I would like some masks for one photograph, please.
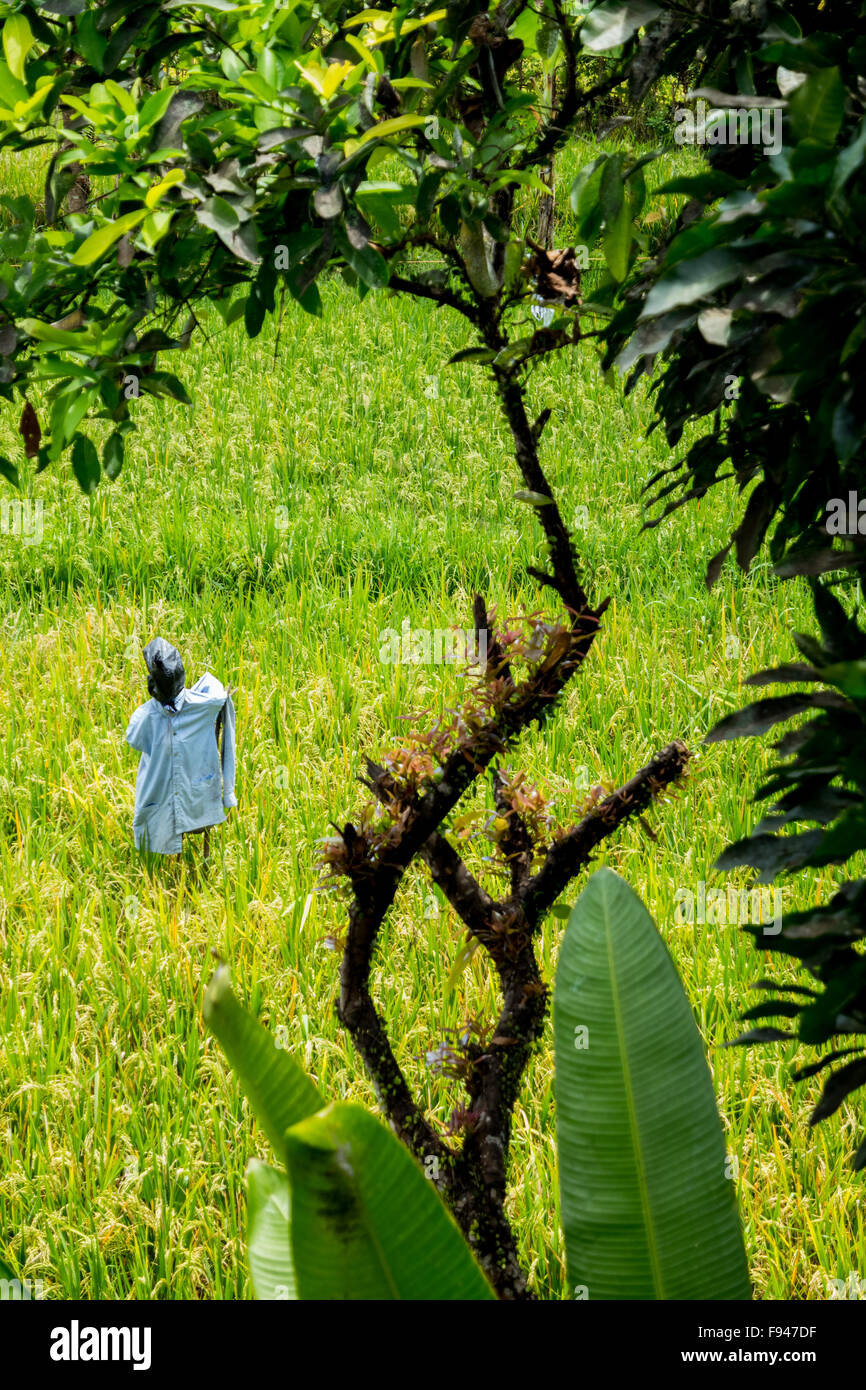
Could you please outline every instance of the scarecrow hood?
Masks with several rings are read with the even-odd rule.
[[[144,650],[144,658],[148,672],[148,692],[163,705],[172,705],[185,685],[185,671],[179,652],[164,639],[156,636]]]

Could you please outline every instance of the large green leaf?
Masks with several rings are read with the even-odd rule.
[[[227,968],[220,967],[209,984],[204,1001],[204,1018],[222,1046],[275,1151],[282,1162],[287,1163],[286,1129],[322,1108],[323,1098],[298,1064],[292,1060],[287,1051],[277,1046],[269,1033],[239,1005],[231,990]]]
[[[389,277],[388,265],[381,253],[371,245],[354,245],[342,230],[338,228],[335,239],[336,244],[351,268],[363,283],[374,289],[382,288],[388,283]]]
[[[600,228],[603,215],[600,200],[600,189],[609,155],[604,154],[580,170],[573,183],[569,194],[571,206],[578,220],[578,235],[582,242],[593,242]]]
[[[492,1300],[494,1294],[451,1215],[446,1210],[433,1185],[392,1132],[361,1107],[340,1101],[294,1126],[285,1136],[292,1198],[291,1231],[298,1297],[304,1300]]]
[[[625,42],[642,26],[652,23],[661,12],[660,6],[650,0],[607,0],[589,13],[578,31],[583,47],[593,52],[601,52],[616,47]]]
[[[696,301],[705,297],[721,286],[739,277],[742,269],[742,263],[739,257],[727,250],[718,249],[678,262],[653,285],[647,297],[640,318],[644,319]]]
[[[99,457],[95,446],[91,440],[85,436],[76,435],[73,444],[71,458],[72,467],[76,478],[82,491],[88,494],[94,491],[100,481],[100,468]]]
[[[554,995],[555,1080],[562,1217],[571,1285],[586,1290],[590,1299],[749,1299],[748,1269],[711,1076],[691,1009],[666,948],[640,898],[611,870],[601,869],[592,876],[571,913],[560,953]]]
[[[72,264],[78,266],[89,266],[99,259],[112,245],[134,228],[147,216],[147,209],[128,213],[101,227],[90,235],[79,247],[71,259]]]
[[[623,201],[614,219],[606,224],[603,240],[603,249],[606,262],[611,275],[618,281],[624,280],[628,270],[632,231],[631,210],[629,201]]]
[[[832,146],[842,125],[845,107],[845,90],[838,67],[822,69],[810,75],[806,81],[799,86],[790,98],[789,109],[796,135],[801,140],[808,138],[817,140]]]
[[[246,1170],[248,1213],[247,1238],[250,1273],[256,1296],[259,1300],[296,1300],[297,1293],[290,1239],[290,1190],[287,1175],[256,1159],[251,1159]]]
[[[23,83],[25,77],[25,61],[34,43],[34,38],[28,21],[25,15],[19,13],[12,15],[6,19],[2,32],[2,44],[8,66],[14,77]]]

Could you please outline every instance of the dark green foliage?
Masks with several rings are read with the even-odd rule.
[[[606,364],[628,373],[628,391],[644,373],[652,373],[657,417],[674,449],[690,422],[701,420],[708,428],[680,459],[650,481],[652,506],[661,507],[650,524],[732,475],[749,500],[728,546],[709,563],[708,582],[712,582],[731,547],[746,570],[768,534],[774,561],[829,551],[828,508],[831,498],[846,499],[862,478],[866,427],[866,357],[864,239],[866,204],[866,46],[860,6],[829,4],[806,13],[796,5],[751,6],[765,21],[733,30],[727,51],[711,54],[699,80],[712,105],[734,108],[757,95],[776,102],[781,115],[781,151],[765,158],[763,143],[707,144],[708,173],[665,186],[693,199],[661,254],[641,267],[609,328]],[[801,84],[784,100],[776,81],[780,66],[801,74]],[[859,531],[848,548],[863,549]]]
[[[679,221],[653,257],[635,265],[608,327],[604,365],[625,373],[627,392],[644,376],[652,381],[657,425],[675,450],[688,427],[699,421],[705,429],[680,457],[649,480],[651,526],[732,476],[746,502],[726,547],[708,561],[707,583],[714,584],[730,551],[746,571],[765,542],[781,576],[817,576],[863,563],[866,521],[858,511],[866,461],[866,38],[861,3],[742,3],[707,5],[693,23],[661,15],[645,43],[669,24],[664,71],[690,64],[693,85],[715,108],[747,110],[762,99],[779,107],[781,149],[765,155],[764,143],[706,144],[707,171],[659,190],[690,195]],[[771,810],[745,840],[729,847],[717,862],[720,868],[753,867],[761,883],[806,866],[845,864],[866,847],[866,632],[827,589],[812,583],[822,640],[796,637],[805,661],[754,676],[752,684],[809,682],[825,689],[761,700],[718,724],[710,740],[756,735],[806,711],[815,716],[774,745],[783,760],[757,795]],[[793,1002],[777,997],[746,1012],[747,1020],[791,1019],[801,1042],[816,1046],[866,1033],[866,962],[859,944],[866,931],[866,880],[854,878],[823,906],[786,916],[778,936],[750,926],[759,947],[796,958],[822,988]],[[846,1096],[866,1083],[866,1063],[861,1056],[830,1075],[811,1122],[833,1113]],[[741,1044],[792,1037],[786,1029],[764,1024],[741,1036]],[[835,1052],[797,1074],[802,1077],[863,1048],[861,1044]],[[854,1156],[855,1167],[866,1167],[866,1141]],[[777,994],[791,994],[791,986],[769,985]]]
[[[808,664],[797,663],[754,675],[750,685],[806,679],[832,687],[826,692],[764,700],[723,720],[708,736],[709,741],[753,735],[811,708],[820,712],[772,745],[780,758],[755,798],[770,805],[751,835],[727,849],[716,864],[722,869],[747,864],[760,871],[760,882],[769,882],[790,869],[845,863],[866,849],[866,634],[829,589],[812,580],[821,640],[798,634],[795,639]],[[833,1113],[849,1094],[866,1083],[866,959],[859,945],[866,936],[866,877],[848,880],[826,905],[784,915],[779,933],[766,933],[761,925],[746,926],[760,948],[794,958],[823,988],[813,991],[762,979],[759,986],[773,991],[774,996],[744,1013],[744,1019],[791,1019],[795,1034],[774,1027],[751,1030],[734,1041],[743,1044],[796,1037],[805,1044],[823,1046],[839,1039],[854,1045],[833,1052],[796,1074],[799,1080],[813,1075],[840,1057],[856,1057],[830,1074],[810,1119],[813,1124]],[[866,1167],[866,1138],[854,1155],[854,1168]],[[806,825],[820,827],[791,834],[792,829]],[[800,997],[793,1001],[779,996],[796,992]]]

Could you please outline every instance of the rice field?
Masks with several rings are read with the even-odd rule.
[[[361,808],[363,761],[402,740],[408,713],[441,710],[460,696],[461,678],[450,667],[382,662],[383,630],[466,628],[476,589],[506,617],[551,606],[524,572],[543,552],[533,512],[513,497],[520,484],[491,386],[477,366],[444,363],[469,341],[465,322],[431,306],[380,293],[360,301],[336,275],[324,282],[321,320],[287,302],[278,341],[273,320],[253,343],[213,315],[178,367],[195,406],[143,398],[122,475],[84,498],[66,461],[27,481],[24,496],[41,506],[37,535],[15,534],[6,511],[0,541],[0,1074],[0,1257],[57,1299],[240,1299],[252,1296],[244,1260],[244,1164],[269,1149],[201,1015],[202,991],[218,959],[228,962],[238,997],[287,1042],[325,1094],[375,1106],[371,1087],[335,1012],[342,903],[317,890],[316,842]],[[736,1179],[755,1292],[762,1299],[827,1299],[829,1282],[864,1268],[863,1180],[846,1167],[863,1119],[855,1102],[810,1132],[806,1119],[821,1078],[793,1087],[789,1071],[812,1056],[792,1046],[723,1050],[761,975],[797,978],[732,926],[676,923],[677,891],[728,884],[712,862],[755,818],[749,800],[768,761],[767,741],[700,748],[707,728],[746,699],[745,676],[792,653],[789,630],[811,628],[805,589],[773,580],[765,563],[745,578],[729,564],[709,595],[703,567],[728,534],[738,498],[689,507],[642,535],[641,486],[669,457],[642,389],[625,399],[588,348],[551,357],[531,378],[532,408],[552,407],[542,457],[567,518],[574,518],[589,592],[614,597],[589,661],[544,731],[526,737],[510,759],[549,793],[561,823],[574,819],[590,785],[618,786],[675,736],[697,751],[686,786],[649,813],[656,841],[631,824],[598,854],[641,893],[671,950],[706,1044]],[[181,649],[190,683],[207,669],[237,689],[239,808],[214,836],[208,874],[195,836],[178,860],[145,861],[131,844],[136,756],[122,739],[131,711],[147,697],[141,647],[158,633]],[[380,942],[375,991],[407,1075],[443,1127],[459,1097],[457,1082],[429,1073],[422,1056],[468,1015],[491,1016],[497,998],[482,957],[449,989],[462,928],[419,868],[407,879]],[[534,1290],[542,1299],[568,1298],[558,1207],[549,1028],[515,1114],[510,1211]],[[837,870],[801,874],[781,889],[785,911],[831,895]],[[0,183],[38,194],[38,166],[3,160]],[[539,943],[545,977],[552,979],[563,922],[549,918]],[[0,453],[16,449],[15,421],[5,402],[0,411]],[[559,187],[587,156],[572,148],[564,157]],[[559,245],[573,233],[561,198]]]

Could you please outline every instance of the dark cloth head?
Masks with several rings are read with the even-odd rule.
[[[185,671],[178,651],[161,637],[155,637],[144,650],[144,657],[148,672],[148,692],[162,704],[172,704],[185,685]]]

